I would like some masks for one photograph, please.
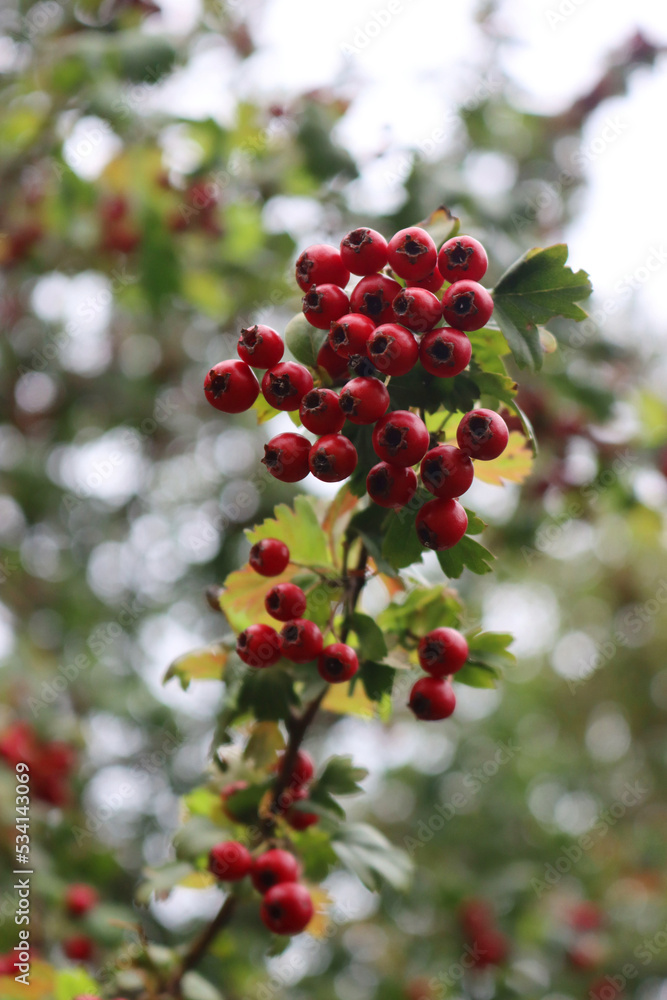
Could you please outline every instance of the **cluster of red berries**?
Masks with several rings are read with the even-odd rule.
[[[82,883],[77,883],[69,886],[66,891],[64,901],[67,915],[76,919],[84,916],[98,905],[99,897],[95,889],[89,885]],[[64,954],[72,961],[84,962],[92,959],[95,949],[95,945],[93,941],[87,934],[78,933],[63,939],[62,946]]]
[[[472,958],[476,968],[483,969],[491,965],[498,965],[506,960],[509,949],[507,938],[496,926],[494,915],[489,905],[484,900],[468,900],[463,904],[460,914],[461,925],[465,937],[472,950]]]
[[[318,822],[319,818],[318,814],[293,807],[295,803],[307,801],[309,796],[309,786],[314,774],[314,765],[310,756],[299,749],[290,775],[285,782],[285,787],[275,805],[277,812],[284,816],[287,823],[295,830],[302,831]],[[247,782],[240,780],[224,786],[220,793],[224,812],[233,821],[238,822],[242,819],[235,809],[233,800],[236,795],[249,787]],[[281,766],[280,759],[274,770],[279,770]]]
[[[242,330],[238,344],[239,359],[217,363],[207,374],[203,389],[210,404],[223,412],[235,413],[250,409],[261,391],[269,404],[277,410],[298,411],[303,427],[319,437],[314,444],[301,433],[279,433],[265,447],[264,464],[272,476],[284,482],[298,482],[310,473],[326,483],[346,480],[358,465],[355,445],[342,431],[346,420],[355,425],[373,425],[372,445],[379,461],[368,473],[366,484],[369,497],[380,506],[397,509],[409,504],[419,488],[414,466],[419,462],[423,485],[436,497],[420,508],[416,528],[423,546],[440,550],[452,547],[466,533],[467,516],[457,498],[469,489],[475,476],[471,459],[490,460],[499,456],[508,444],[508,429],[500,414],[483,408],[466,413],[457,430],[457,446],[442,444],[431,447],[431,437],[424,421],[410,410],[390,410],[389,379],[406,375],[418,361],[430,375],[448,379],[462,372],[471,360],[472,348],[465,331],[479,330],[488,322],[494,306],[490,293],[477,282],[487,270],[487,254],[480,243],[467,235],[448,240],[439,251],[430,235],[418,226],[399,231],[388,243],[375,231],[364,227],[350,232],[337,248],[323,244],[311,246],[298,257],[295,279],[304,292],[303,312],[310,325],[329,332],[317,356],[317,365],[339,388],[315,387],[312,371],[297,362],[283,362],[284,344],[278,332],[262,324]],[[352,273],[362,277],[348,296],[345,290]],[[265,370],[260,384],[252,368]],[[436,294],[449,281],[441,301]],[[381,271],[389,267],[394,277]]]
[[[450,677],[464,666],[469,654],[468,642],[461,633],[451,627],[440,627],[433,630],[419,640],[418,655],[420,665],[427,675],[416,682],[412,688],[408,706],[419,720],[436,721],[447,718],[454,712],[456,700]]]
[[[10,768],[15,768],[18,763],[27,764],[29,768],[31,793],[36,797],[54,806],[64,806],[70,798],[68,782],[69,777],[75,762],[75,755],[71,746],[61,741],[43,741],[27,722],[15,722],[0,734],[0,758],[4,759]]]

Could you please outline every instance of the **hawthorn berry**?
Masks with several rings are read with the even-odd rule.
[[[322,634],[318,626],[310,620],[301,618],[286,623],[280,633],[280,645],[283,656],[296,663],[308,662],[317,658],[322,650],[323,642]]]
[[[485,900],[472,898],[464,901],[461,906],[460,911],[460,919],[461,925],[466,935],[471,937],[493,925],[494,920],[493,913],[490,906]]]
[[[248,875],[252,867],[253,862],[251,854],[243,844],[237,841],[225,841],[214,846],[209,853],[208,869],[219,881],[240,881]]]
[[[449,717],[454,711],[456,704],[456,699],[451,683],[447,680],[428,676],[420,679],[414,684],[411,690],[408,706],[418,719],[426,721],[438,721]]]
[[[306,784],[313,778],[315,771],[315,767],[312,759],[309,754],[302,750],[298,750],[288,778],[288,784],[294,787],[299,787]],[[282,771],[285,759],[285,753],[281,752],[276,763],[272,769],[276,771]]]
[[[360,313],[370,318],[377,324],[392,322],[394,317],[393,315],[392,302],[401,289],[401,285],[394,280],[382,274],[374,274],[362,278],[351,292],[350,300],[351,310],[356,313]]]
[[[237,347],[238,353],[241,359],[251,366],[262,369],[272,368],[280,362],[284,352],[284,343],[278,332],[266,325],[256,324],[250,327],[242,329]]]
[[[453,547],[463,536],[467,528],[468,520],[465,510],[456,499],[437,499],[428,502],[420,509],[416,521],[416,530],[421,543],[425,547],[439,551]]]
[[[381,234],[369,228],[362,227],[349,232],[340,243],[340,255],[344,265],[354,274],[363,276],[370,275],[381,270],[387,263],[387,242]]]
[[[424,278],[432,272],[436,266],[437,260],[437,248],[431,236],[424,230],[418,227],[409,227],[396,233],[388,243],[388,261],[394,271],[402,278],[419,280]]]
[[[415,287],[420,287],[435,293],[439,292],[442,287],[444,280],[437,266],[424,278],[418,280],[412,279],[407,279],[406,287],[410,288]]]
[[[417,415],[405,410],[397,410],[385,415],[375,426],[372,437],[373,448],[380,459],[392,465],[401,466],[413,466],[422,459],[428,447],[430,436],[425,424]]]
[[[476,968],[485,968],[491,965],[499,965],[507,958],[508,948],[507,940],[501,932],[491,927],[477,933],[472,942],[475,954],[474,961]]]
[[[423,670],[435,677],[441,677],[455,673],[463,667],[469,655],[469,647],[465,638],[458,630],[448,627],[440,627],[433,630],[419,640],[418,655],[420,664]]]
[[[436,295],[424,288],[413,286],[402,289],[394,299],[392,305],[393,312],[397,323],[402,324],[415,333],[425,333],[433,329],[442,317],[442,305]]]
[[[341,408],[338,394],[327,388],[314,388],[302,398],[299,410],[300,418],[303,426],[313,433],[320,435],[335,433],[341,430],[345,421],[345,415]]]
[[[447,327],[442,327],[429,331],[421,340],[419,346],[419,357],[422,365],[427,372],[438,377],[445,378],[453,377],[463,371],[470,361],[472,353],[472,344],[464,332]]]
[[[254,544],[249,552],[249,563],[254,570],[264,576],[270,577],[280,575],[288,565],[290,556],[289,550],[286,544],[278,539],[272,538],[265,538]]]
[[[273,477],[282,482],[296,482],[301,480],[309,474],[308,456],[312,443],[305,437],[296,433],[286,432],[271,439],[264,447],[265,454],[261,461]]]
[[[468,412],[462,419],[457,430],[457,442],[461,450],[478,460],[487,461],[497,458],[507,447],[509,436],[509,431],[502,417],[494,411],[488,409],[480,408]]]
[[[357,654],[353,648],[346,644],[341,642],[331,644],[323,649],[318,660],[318,671],[321,677],[329,683],[339,683],[350,680],[359,669],[359,664]]]
[[[86,935],[81,934],[70,936],[62,942],[63,951],[67,958],[72,961],[85,962],[91,959],[94,951],[94,944],[91,938]]]
[[[448,282],[453,283],[463,279],[479,282],[485,275],[488,265],[488,258],[485,250],[481,243],[472,237],[464,235],[455,237],[444,243],[440,250],[438,257],[438,270]]]
[[[310,469],[314,476],[323,482],[339,482],[351,475],[357,464],[358,458],[356,448],[348,438],[341,434],[328,434],[320,438],[312,447],[309,454],[309,463]]]
[[[447,499],[458,498],[468,490],[472,484],[474,477],[474,467],[469,455],[453,445],[444,444],[435,447],[427,452],[422,461],[420,471],[423,485],[433,494],[440,499]]]
[[[294,882],[276,884],[264,895],[260,911],[260,916],[264,924],[274,933],[282,935],[293,935],[302,932],[306,927],[312,918],[314,911],[312,900],[306,888],[298,883]]]
[[[211,405],[222,412],[231,413],[238,413],[249,409],[255,401],[259,393],[259,384],[253,371],[245,361],[233,359],[219,363],[209,370],[204,383],[204,390],[206,398]]]
[[[459,330],[472,331],[480,329],[486,325],[493,311],[493,300],[488,290],[476,282],[465,279],[455,282],[445,291],[442,301],[442,312],[447,325]]]
[[[236,651],[243,662],[257,669],[266,668],[275,664],[281,656],[280,640],[277,631],[267,624],[258,623],[249,626],[237,636]]]
[[[415,471],[408,467],[401,467],[384,462],[380,462],[373,467],[368,474],[366,484],[368,495],[379,506],[391,508],[401,508],[409,504],[417,491],[418,481]]]
[[[233,806],[233,799],[237,794],[246,790],[250,787],[247,781],[239,780],[228,784],[221,789],[220,795],[223,811],[227,817],[233,821],[238,821],[239,817],[235,812]]]
[[[300,255],[296,263],[296,280],[299,286],[304,292],[308,292],[312,285],[332,284],[344,288],[348,283],[350,276],[349,270],[343,262],[340,253],[335,247],[325,244],[316,244],[305,249]]]
[[[307,811],[290,806],[285,815],[285,819],[292,828],[296,830],[301,831],[319,822],[319,814]],[[308,794],[305,788],[295,790],[292,794],[292,802],[307,800]]]
[[[328,329],[331,323],[335,320],[349,312],[350,303],[346,294],[338,285],[330,284],[314,285],[314,283],[302,298],[302,311],[311,325],[319,329]]]
[[[322,369],[333,379],[339,378],[347,373],[347,359],[333,350],[327,338],[324,342],[319,350],[316,360],[317,366]]]
[[[374,423],[383,416],[389,405],[390,399],[388,390],[378,378],[359,377],[349,380],[341,392],[339,398],[340,409],[344,416],[352,423],[362,425]]]
[[[265,597],[265,607],[268,613],[275,619],[282,622],[287,622],[297,618],[301,618],[306,609],[307,599],[302,589],[295,584],[290,582],[274,585]]]
[[[412,333],[404,327],[394,323],[385,323],[376,328],[367,341],[366,348],[368,356],[377,369],[387,375],[398,376],[406,374],[414,367],[419,355],[419,347],[417,341]]]
[[[261,385],[262,392],[267,402],[276,409],[286,411],[297,410],[304,395],[313,388],[313,380],[312,376],[306,367],[294,362],[280,362],[264,374]]]
[[[66,891],[65,896],[65,905],[68,912],[71,916],[77,917],[83,915],[95,907],[99,901],[99,896],[96,890],[87,884],[77,883],[69,886]]]
[[[264,894],[275,885],[293,882],[297,882],[301,873],[301,867],[294,855],[287,851],[275,848],[267,851],[254,860],[251,872],[251,881],[257,891]]]
[[[359,313],[347,313],[331,324],[328,336],[328,341],[332,349],[346,359],[358,354],[365,354],[367,341],[375,329],[375,324],[372,319]]]

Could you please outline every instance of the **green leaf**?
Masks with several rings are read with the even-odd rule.
[[[187,690],[192,680],[222,680],[229,653],[232,648],[230,644],[219,642],[202,649],[195,650],[176,659],[170,666],[164,676],[163,683],[165,683],[174,677],[178,679],[183,690]]]
[[[251,761],[256,767],[261,768],[265,767],[273,761],[280,750],[284,749],[285,739],[276,722],[266,721],[254,724],[243,754],[243,759]]]
[[[173,237],[165,224],[163,217],[153,209],[147,209],[142,216],[142,238],[140,246],[140,281],[147,300],[154,310],[158,310],[165,300],[171,299],[180,289],[181,275],[179,258],[175,249]]]
[[[496,558],[488,550],[473,538],[465,534],[460,541],[451,549],[438,552],[437,557],[443,572],[451,579],[458,579],[465,568],[479,575],[483,575],[492,572],[491,562]]]
[[[194,816],[181,825],[174,835],[173,842],[178,864],[173,863],[149,874],[155,891],[163,891],[181,883],[184,878],[196,871],[188,862],[193,862],[203,855],[207,855],[213,846],[228,838],[224,831],[207,816]]]
[[[391,511],[386,523],[382,554],[384,559],[396,570],[421,562],[424,552],[415,527],[417,515],[423,503],[434,498],[424,488],[420,487],[410,504],[400,509]]]
[[[471,364],[470,373],[479,391],[480,396],[488,396],[492,400],[506,403],[509,406],[513,406],[518,387],[517,383],[509,376],[498,372],[485,371],[479,370],[476,364]]]
[[[384,699],[391,696],[396,673],[396,669],[388,665],[369,660],[365,660],[361,663],[359,672],[357,676],[363,685],[367,695],[373,701],[380,702]]]
[[[296,496],[292,509],[286,504],[279,504],[274,511],[274,517],[267,519],[255,528],[246,530],[246,536],[251,544],[265,538],[276,538],[284,542],[289,548],[291,561],[309,566],[326,567],[331,566],[326,534],[320,525],[311,499],[304,495]]]
[[[303,314],[299,313],[290,320],[285,328],[284,339],[286,346],[297,361],[313,369],[317,367],[317,355],[327,337],[327,331],[318,329],[311,325]]]
[[[516,664],[515,655],[507,649],[514,639],[510,633],[483,632],[479,631],[466,635],[470,651],[468,661],[469,663],[501,671]]]
[[[143,871],[144,878],[137,888],[135,895],[136,902],[140,905],[148,905],[153,895],[165,895],[182,880],[195,872],[193,866],[185,861],[171,863],[159,869],[148,868]],[[216,839],[212,840],[207,850],[222,839],[220,829],[216,827]],[[187,824],[177,833],[178,837],[191,824]],[[192,856],[202,853],[199,849]]]
[[[364,823],[343,824],[332,836],[331,845],[341,862],[352,872],[371,890],[379,889],[383,881],[400,891],[408,891],[413,872],[413,864],[405,852],[393,846],[379,831]]]
[[[366,769],[354,765],[352,757],[348,756],[334,756],[328,760],[320,776],[313,786],[323,788],[332,795],[341,795],[356,794],[362,790],[358,782],[364,779],[369,773]]]
[[[479,516],[467,508],[464,508],[468,518],[468,525],[466,530],[466,534],[473,535],[481,534],[484,529],[488,525]]]
[[[359,612],[355,612],[346,619],[345,623],[348,629],[358,637],[360,647],[359,651],[363,656],[381,660],[387,653],[387,647],[382,630],[377,624],[373,618]]]
[[[309,792],[308,799],[300,802],[298,801],[291,807],[298,811],[313,812],[319,815],[325,815],[330,814],[336,818],[336,820],[345,819],[345,811],[341,805],[336,801],[326,789],[318,785],[314,785]]]
[[[497,687],[496,682],[500,675],[500,671],[488,666],[480,664],[475,664],[468,662],[455,676],[456,681],[465,685],[477,688],[487,688],[491,689]]]
[[[291,706],[298,705],[299,700],[294,690],[292,678],[284,671],[278,667],[266,669],[250,669],[242,684],[238,700],[238,708],[241,713],[251,712],[258,721],[284,720],[289,716]]]
[[[504,273],[493,291],[494,303],[494,316],[503,333],[519,367],[538,369],[542,366],[543,351],[540,341],[538,326],[557,316],[579,321],[586,318],[586,313],[576,303],[588,297],[592,290],[588,274],[582,270],[574,272],[566,264],[568,249],[564,243],[545,248],[535,248],[530,250]]]
[[[456,627],[459,621],[461,606],[456,593],[440,585],[431,588],[417,587],[412,590],[402,604],[391,603],[379,616],[378,622],[383,631],[396,635],[402,642],[406,637],[406,633],[411,632],[416,635],[422,635],[437,627],[443,626]]]
[[[380,571],[392,575],[396,575],[393,566],[382,556],[382,548],[386,532],[386,525],[390,512],[372,502],[366,509],[358,511],[350,520],[346,532],[348,538],[360,537]]]
[[[296,843],[298,850],[298,855],[302,862],[305,878],[310,881],[320,883],[329,875],[332,867],[338,862],[330,842],[330,834],[318,826],[312,826],[301,833],[293,832],[289,835]]]
[[[186,972],[181,981],[181,991],[183,1000],[223,1000],[223,994],[208,981],[198,973],[191,970]]]
[[[358,461],[355,469],[347,483],[350,492],[355,496],[363,498],[366,494],[366,478],[371,468],[379,461],[372,445],[372,436],[373,428],[366,425],[349,425],[344,428],[343,432],[354,444],[357,451]]]
[[[441,205],[424,220],[415,224],[429,233],[438,247],[458,233],[460,228],[460,220],[450,212],[446,206]]]
[[[81,995],[99,996],[99,988],[96,983],[83,968],[57,970],[55,976],[55,991],[54,1000],[74,1000]]]

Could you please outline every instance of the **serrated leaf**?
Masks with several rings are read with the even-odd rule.
[[[396,673],[396,669],[389,665],[375,662],[371,660],[364,660],[359,667],[358,679],[363,685],[367,695],[372,701],[380,702],[386,697],[390,697],[392,692]]]
[[[478,575],[482,575],[492,572],[491,562],[496,558],[483,545],[468,535],[464,535],[454,547],[437,553],[438,562],[446,575],[451,579],[458,579],[465,568]]]
[[[390,566],[397,570],[422,561],[424,550],[416,531],[416,520],[419,510],[424,503],[434,498],[424,488],[420,487],[409,505],[398,510],[392,510],[384,525],[384,541],[382,547],[382,556]]]
[[[460,228],[460,220],[455,216],[451,212],[446,206],[442,205],[430,214],[426,219],[421,222],[416,223],[417,226],[427,231],[431,236],[438,247],[458,233]]]
[[[394,633],[400,640],[404,640],[408,631],[416,635],[422,635],[439,626],[457,627],[459,621],[461,605],[455,592],[442,586],[437,586],[429,588],[416,587],[407,596],[402,604],[393,603],[382,612],[377,622],[385,632]]]
[[[278,752],[284,748],[285,744],[284,737],[278,725],[274,722],[266,721],[253,724],[250,735],[243,754],[243,758],[254,763],[256,767],[262,769],[274,761]]]
[[[178,861],[152,872],[149,869],[149,878],[156,887],[155,891],[169,890],[195,870],[189,862],[193,862],[203,855],[207,855],[213,846],[228,838],[218,825],[205,816],[194,816],[181,825],[174,835],[173,844]]]
[[[403,851],[393,846],[379,831],[364,823],[342,824],[332,837],[331,845],[342,863],[362,881],[370,890],[377,890],[384,881],[399,891],[406,891],[409,887],[413,871],[413,865],[408,855]]]
[[[303,313],[298,313],[290,320],[285,328],[284,335],[285,344],[295,359],[300,363],[314,370],[317,366],[317,355],[327,337],[328,331],[315,328],[307,320]]]
[[[503,481],[521,483],[527,479],[532,470],[534,459],[533,450],[529,447],[524,435],[518,431],[511,431],[509,437],[508,444],[504,452],[496,460],[485,462],[479,461],[475,463],[475,478],[484,482],[495,485],[502,485]]]
[[[333,713],[343,715],[351,715],[367,719],[375,718],[376,713],[376,704],[368,698],[361,685],[357,684],[351,694],[349,685],[343,684],[332,684],[329,688],[322,702],[322,708]]]
[[[508,406],[512,406],[519,386],[510,376],[496,372],[478,370],[476,365],[471,367],[471,375],[478,388],[480,396],[487,396],[494,400],[506,403]]]
[[[275,721],[287,719],[291,707],[299,704],[299,700],[295,692],[292,678],[278,666],[267,669],[251,669],[243,681],[238,699],[238,708],[241,713],[251,712],[258,721]]]
[[[467,639],[470,652],[468,662],[478,665],[485,665],[495,669],[502,670],[515,665],[516,661],[514,654],[510,652],[508,648],[513,641],[513,637],[510,633],[487,632],[477,631],[468,634]]]
[[[473,535],[481,534],[488,525],[479,516],[467,508],[464,508],[468,519],[468,523],[466,531],[466,534]]]
[[[296,802],[292,808],[298,811],[313,812],[321,816],[338,819],[345,819],[345,811],[341,805],[336,801],[326,789],[314,785],[309,792],[309,796],[307,800]]]
[[[463,668],[456,673],[455,678],[456,682],[472,687],[479,688],[494,689],[497,685],[497,680],[500,675],[500,671],[483,664],[475,664],[468,662]]]
[[[274,517],[266,519],[262,524],[252,529],[247,529],[245,533],[251,545],[264,538],[278,538],[289,547],[291,561],[309,566],[328,567],[332,565],[327,546],[327,537],[319,522],[313,506],[313,501],[305,495],[296,497],[292,508],[285,504],[278,505],[274,511]]]
[[[359,651],[362,656],[374,659],[382,659],[387,653],[387,648],[384,636],[382,631],[373,618],[360,612],[356,612],[346,618],[346,624],[350,631],[355,633],[359,641]]]
[[[224,643],[215,643],[205,648],[196,650],[177,658],[170,666],[164,676],[163,683],[165,683],[174,677],[178,679],[183,690],[187,690],[192,680],[222,680],[225,668],[231,647]]]
[[[313,786],[323,788],[332,795],[341,795],[356,794],[362,790],[358,782],[362,780],[369,774],[365,768],[355,766],[351,756],[334,756],[328,760],[317,781]]]

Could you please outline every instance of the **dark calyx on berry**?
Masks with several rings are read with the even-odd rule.
[[[384,296],[379,293],[372,293],[368,292],[363,296],[367,314],[370,318],[378,317],[386,307],[387,303]]]
[[[410,703],[410,707],[417,716],[422,717],[429,714],[431,705],[431,700],[426,695],[419,693],[411,695]]]
[[[491,418],[479,415],[475,415],[469,419],[467,426],[470,434],[474,440],[480,443],[490,436],[492,429],[492,422]]]
[[[208,391],[217,399],[227,391],[231,373],[217,374],[213,368],[209,373],[209,380]]]
[[[408,427],[397,426],[388,421],[380,437],[380,444],[392,454],[396,455],[400,450],[406,446],[408,433]]]
[[[264,448],[265,453],[261,461],[268,469],[281,469],[283,464],[282,458],[280,450],[269,445],[265,445]]]
[[[274,590],[267,596],[266,600],[266,604],[267,608],[271,611],[279,611],[281,607],[281,600],[280,593]]]
[[[345,670],[345,666],[338,657],[326,657],[323,664],[326,671],[329,676],[334,677],[340,675]]]
[[[426,354],[430,357],[438,364],[443,364],[449,362],[452,358],[454,351],[454,345],[441,339],[435,339],[432,344],[426,348]]]
[[[422,545],[427,548],[434,549],[438,549],[438,538],[435,532],[430,529],[426,523],[422,521],[423,522],[417,522],[416,528],[419,539]]]
[[[407,236],[401,246],[397,248],[396,252],[404,255],[412,262],[417,261],[422,255],[428,251],[428,247],[423,243],[411,236]]]
[[[478,308],[475,302],[475,295],[473,291],[465,291],[454,295],[450,307],[455,314],[462,318],[476,314],[478,312]]]
[[[324,413],[327,409],[327,401],[326,397],[316,390],[312,390],[304,396],[301,404],[303,409],[309,413],[314,414]]]
[[[323,296],[317,289],[317,286],[313,284],[310,289],[305,295],[303,300],[310,310],[317,311],[321,310],[322,306]]]
[[[284,627],[281,634],[286,642],[292,644],[300,640],[301,629],[297,624],[293,623]]]
[[[299,258],[296,265],[296,269],[297,277],[301,279],[305,283],[309,278],[310,273],[314,266],[313,260],[304,251]]]
[[[372,491],[379,496],[388,497],[392,489],[394,480],[390,475],[386,467],[382,467],[370,472],[368,477],[371,481]]]
[[[382,336],[378,336],[370,343],[370,352],[374,355],[382,355],[386,350],[390,342],[389,338]]]
[[[323,450],[318,450],[315,454],[312,460],[312,464],[313,470],[316,475],[326,475],[332,473],[335,469],[335,462],[334,457],[328,454]]]
[[[359,398],[354,396],[350,393],[340,394],[339,401],[341,410],[347,415],[351,414],[353,415],[358,412],[361,401]]]
[[[243,328],[241,331],[240,340],[244,347],[251,353],[252,353],[257,346],[262,340],[261,336],[258,336],[258,326],[256,325],[249,328]]]
[[[343,239],[343,245],[358,253],[365,244],[373,242],[372,238],[369,233],[368,229],[360,228],[352,231]]]
[[[285,399],[298,394],[298,390],[294,387],[288,374],[277,376],[268,371],[268,374],[270,392],[280,399]]]
[[[454,267],[467,270],[470,259],[474,254],[474,248],[471,246],[464,246],[459,240],[454,245],[446,248],[445,251],[449,267],[454,268]]]

